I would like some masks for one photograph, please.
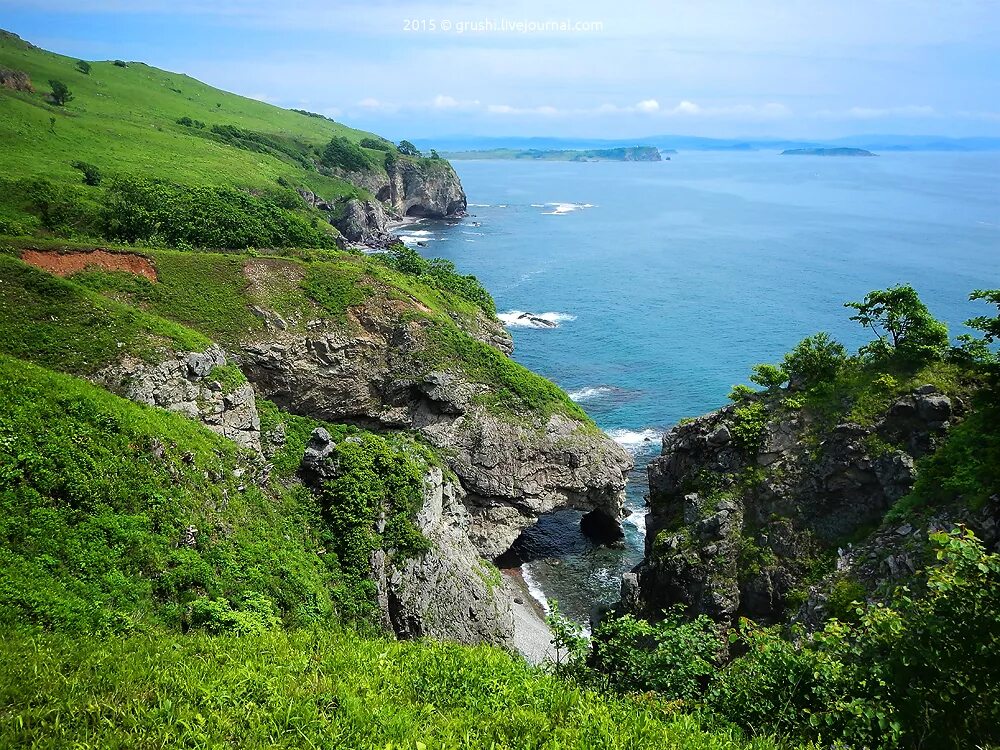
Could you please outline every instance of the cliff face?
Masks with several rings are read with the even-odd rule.
[[[876,534],[889,507],[909,491],[915,479],[914,460],[934,450],[949,427],[963,413],[963,401],[928,384],[897,398],[881,416],[865,426],[848,422],[821,429],[804,410],[788,407],[779,396],[759,396],[751,410],[733,405],[676,427],[664,437],[662,456],[650,464],[650,505],[645,562],[622,582],[625,608],[655,618],[665,607],[680,603],[692,614],[703,613],[728,626],[739,616],[772,623],[793,615],[812,623],[822,620],[827,593],[838,581],[847,580],[869,591],[901,571],[887,540],[897,536]],[[753,439],[747,439],[747,413],[760,417],[761,433]],[[919,530],[911,526],[901,529],[899,539]],[[858,560],[870,566],[864,577]]]
[[[350,325],[315,324],[304,334],[275,327],[265,336],[244,343],[236,355],[246,376],[264,396],[291,412],[334,422],[348,422],[377,429],[414,429],[439,451],[460,482],[468,515],[466,531],[483,557],[493,559],[507,550],[523,529],[535,523],[539,515],[568,505],[596,513],[609,524],[616,524],[621,514],[625,476],[632,462],[622,449],[595,428],[565,414],[510,414],[487,405],[491,387],[468,377],[459,365],[429,369],[426,363],[430,335],[420,320],[409,319],[396,304],[375,297],[350,310]],[[498,322],[484,320],[470,331],[486,343],[510,344]]]
[[[376,201],[353,198],[338,204],[330,205],[315,196],[302,196],[312,205],[332,211],[331,221],[350,243],[369,247],[385,247],[395,239],[392,234],[392,222],[405,218],[451,219],[463,216],[467,209],[467,199],[458,176],[449,162],[442,159],[412,159],[400,157],[389,161],[384,170],[376,169],[359,172],[334,169],[333,173],[372,193]]]

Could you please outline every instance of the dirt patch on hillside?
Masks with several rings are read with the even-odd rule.
[[[68,276],[92,267],[96,267],[107,271],[123,271],[142,276],[153,282],[157,281],[156,269],[148,258],[130,253],[113,253],[103,250],[72,252],[65,253],[34,250],[25,250],[21,256],[21,260],[28,264],[59,276]]]

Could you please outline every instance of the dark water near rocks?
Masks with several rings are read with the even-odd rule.
[[[863,331],[850,321],[842,303],[899,281],[914,284],[933,312],[960,333],[962,321],[985,310],[965,301],[971,289],[1000,286],[1000,154],[888,154],[875,159],[780,157],[775,154],[680,153],[664,163],[454,162],[470,200],[470,217],[455,225],[427,222],[403,233],[427,255],[450,258],[465,272],[476,274],[491,290],[515,337],[515,358],[568,390],[604,430],[635,454],[638,466],[629,483],[625,549],[598,548],[577,533],[578,513],[567,511],[542,520],[525,549],[534,559],[524,567],[525,577],[541,595],[559,600],[561,608],[585,622],[592,605],[616,600],[620,575],[642,559],[645,464],[658,450],[661,432],[681,419],[719,407],[733,383],[744,382],[752,363],[775,360],[806,335],[825,329],[853,348],[864,341]],[[541,314],[559,327],[542,329],[517,325],[517,310]]]

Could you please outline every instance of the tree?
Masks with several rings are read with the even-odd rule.
[[[784,356],[782,367],[789,379],[790,388],[810,388],[822,383],[831,382],[847,360],[847,352],[844,346],[823,331],[804,339]]]
[[[366,171],[372,168],[372,162],[360,147],[344,137],[333,137],[324,150],[321,160],[324,165],[330,167],[339,167],[349,171]]]
[[[434,160],[442,159],[441,158],[439,154],[435,149],[431,149],[430,152],[430,158]]]
[[[421,152],[410,142],[406,140],[401,140],[397,148],[397,149],[401,154],[409,156],[420,156]]]
[[[48,81],[52,89],[50,97],[53,103],[59,106],[63,106],[74,98],[66,84],[58,80],[52,79]]]
[[[979,316],[966,321],[966,325],[984,333],[984,339],[987,344],[1000,340],[1000,315],[995,317]],[[1000,288],[991,290],[975,290],[970,296],[970,301],[983,301],[996,306],[1000,309]]]
[[[922,363],[940,357],[950,344],[946,325],[933,317],[911,285],[898,285],[888,289],[872,291],[860,302],[847,302],[844,306],[858,311],[851,319],[872,330],[878,338],[860,349],[860,353],[876,359],[897,357],[909,363]]]
[[[757,364],[753,366],[750,380],[768,390],[775,390],[779,388],[788,380],[788,376],[782,367],[769,364]]]
[[[77,70],[86,75],[90,75],[91,67],[88,62],[82,60],[78,60],[75,66]]]

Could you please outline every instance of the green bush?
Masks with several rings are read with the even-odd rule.
[[[205,129],[205,123],[199,120],[193,119],[188,116],[183,116],[175,121],[176,123],[186,127],[191,127],[199,129]]]
[[[79,60],[75,63],[75,67],[77,70],[85,75],[89,75],[91,71],[91,65],[87,62],[83,60]]]
[[[334,236],[319,227],[312,226],[305,215],[281,208],[269,200],[226,187],[187,187],[160,181],[135,178],[114,180],[108,190],[101,218],[101,232],[107,239],[166,246],[190,246],[214,248],[279,247],[335,247]]]
[[[100,184],[102,179],[102,174],[99,168],[95,165],[80,161],[74,161],[71,166],[76,169],[82,172],[84,184],[91,186],[96,186]]]
[[[860,302],[848,302],[844,306],[858,311],[851,319],[872,330],[878,338],[859,349],[859,354],[876,361],[894,359],[904,364],[919,365],[940,358],[948,348],[949,340],[947,326],[933,317],[912,286],[898,285],[888,289],[872,291]]]
[[[847,361],[847,353],[843,345],[832,339],[827,333],[821,332],[804,339],[785,355],[782,365],[792,387],[808,389],[833,380]]]
[[[367,137],[362,138],[359,145],[363,148],[388,152],[394,148],[393,144],[385,140],[374,138]]]
[[[368,171],[373,167],[373,163],[360,147],[344,137],[333,137],[324,150],[320,162],[327,167],[335,167],[350,171]]]
[[[755,450],[759,447],[764,436],[768,422],[768,412],[764,403],[760,401],[753,401],[736,405],[733,410],[733,418],[731,429],[734,440],[738,445],[746,450]]]
[[[128,64],[124,61],[119,59],[117,59],[113,61],[114,66],[122,68],[127,68]]]
[[[726,666],[708,693],[707,704],[722,717],[753,732],[774,732],[801,740],[835,740],[850,747],[961,748],[993,745],[1000,740],[1000,685],[995,678],[1000,670],[1000,554],[988,554],[969,530],[931,535],[938,562],[927,572],[920,597],[904,587],[895,593],[889,606],[878,604],[857,609],[855,624],[833,620],[811,639],[794,644],[773,630],[759,629],[744,621],[738,637],[747,653]],[[852,597],[856,591],[847,591],[843,598]]]
[[[378,257],[391,268],[407,275],[419,277],[421,281],[437,288],[450,292],[475,305],[492,318],[496,314],[495,302],[490,294],[475,276],[459,274],[451,261],[438,258],[432,259],[425,259],[416,251],[398,242],[389,248],[387,252]]]
[[[782,367],[769,364],[758,364],[753,366],[750,380],[768,390],[775,390],[779,388],[788,380],[788,376]]]
[[[399,141],[397,148],[398,152],[407,156],[420,156],[421,152],[410,142],[406,140]]]

